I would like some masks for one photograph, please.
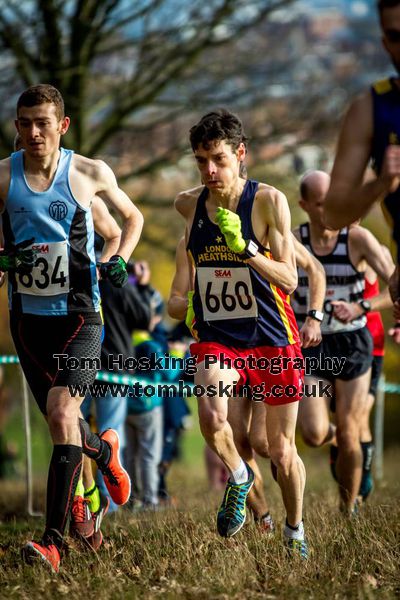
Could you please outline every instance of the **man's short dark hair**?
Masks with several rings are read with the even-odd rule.
[[[60,120],[64,118],[64,103],[62,95],[57,88],[49,84],[37,84],[39,85],[31,86],[24,91],[20,96],[17,102],[17,117],[20,107],[31,107],[47,103],[51,103],[55,105],[57,119]]]
[[[387,8],[394,8],[392,7],[400,6],[400,0],[378,0],[377,5],[378,12],[381,18],[383,10]]]
[[[225,140],[236,151],[241,143],[246,144],[248,139],[244,132],[242,122],[236,115],[225,109],[218,109],[203,116],[199,122],[190,129],[190,141],[193,152],[201,145],[208,151],[212,142]]]

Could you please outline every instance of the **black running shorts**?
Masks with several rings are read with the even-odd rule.
[[[10,326],[13,339],[23,372],[35,399],[42,413],[46,414],[47,395],[50,389],[56,386],[79,385],[90,384],[94,382],[100,362],[102,324],[100,314],[96,313],[71,314],[67,316],[41,316],[28,314],[18,315],[10,314]],[[63,358],[55,358],[55,354],[67,356]]]
[[[373,340],[367,328],[364,327],[355,331],[332,334],[327,334],[322,336],[322,341],[318,346],[304,349],[302,349],[303,357],[316,359],[312,362],[319,365],[311,372],[307,372],[307,362],[306,365],[306,374],[325,379],[333,383],[336,379],[347,381],[354,379],[364,374],[371,366],[372,362]],[[329,367],[330,357],[344,358],[345,360],[342,368],[339,373],[333,371]]]

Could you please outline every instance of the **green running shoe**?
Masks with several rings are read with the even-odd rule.
[[[248,474],[248,480],[244,483],[238,484],[228,481],[226,487],[224,497],[217,516],[217,529],[219,534],[223,537],[230,537],[234,535],[241,529],[245,522],[246,518],[246,498],[254,482],[254,473],[247,463],[245,462]]]
[[[288,553],[291,558],[298,557],[304,560],[308,560],[308,545],[305,539],[301,540],[294,539],[285,537],[285,543]]]

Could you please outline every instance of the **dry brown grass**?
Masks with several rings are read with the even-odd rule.
[[[189,476],[187,466],[177,465],[172,474],[174,492],[179,500],[178,509],[136,516],[126,512],[110,516],[104,526],[107,540],[97,556],[73,547],[63,561],[62,570],[58,576],[52,576],[40,566],[28,567],[19,559],[19,549],[27,538],[40,532],[42,521],[29,518],[5,518],[0,525],[0,597],[14,599],[61,598],[70,596],[73,600],[154,598],[221,599],[252,599],[367,598],[393,598],[399,595],[399,554],[400,488],[397,476],[399,453],[393,451],[387,455],[385,465],[386,479],[365,507],[357,520],[347,521],[337,511],[336,491],[329,478],[326,462],[319,453],[307,455],[308,479],[305,513],[306,530],[311,550],[310,561],[288,560],[281,545],[281,525],[284,515],[277,487],[267,474],[267,488],[278,530],[273,538],[265,538],[250,521],[235,538],[225,540],[216,535],[215,516],[220,494],[206,493],[203,469],[192,469]],[[0,516],[12,504],[20,515],[24,504],[21,492],[13,485],[0,491]]]

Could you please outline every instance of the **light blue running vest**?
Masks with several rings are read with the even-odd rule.
[[[2,215],[5,250],[27,239],[34,238],[33,247],[38,251],[34,268],[31,274],[9,273],[9,306],[13,313],[22,313],[40,315],[61,316],[76,312],[85,313],[99,312],[100,298],[97,280],[94,247],[94,230],[91,210],[80,205],[74,197],[69,184],[69,170],[73,151],[60,148],[60,157],[55,176],[49,188],[43,192],[34,191],[28,185],[24,171],[24,150],[11,154],[11,180],[5,210]]]

